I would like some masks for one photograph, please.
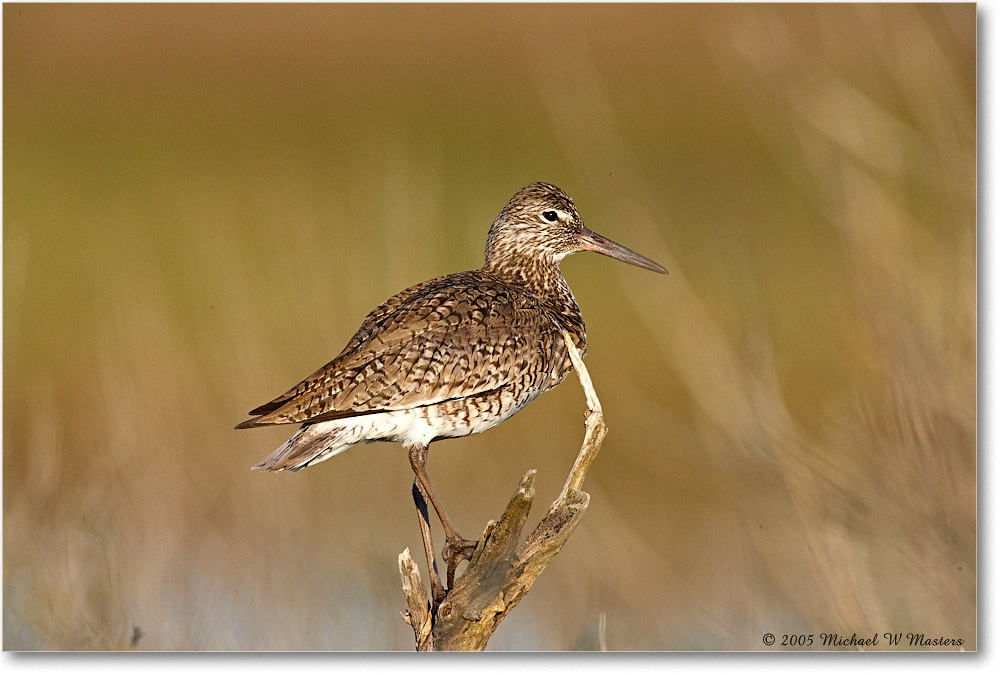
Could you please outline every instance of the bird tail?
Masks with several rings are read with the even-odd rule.
[[[269,471],[280,471],[287,470],[296,471],[329,458],[346,450],[360,440],[350,429],[330,422],[304,425],[284,444],[251,468],[256,470]]]

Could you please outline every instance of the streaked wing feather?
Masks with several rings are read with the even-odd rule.
[[[486,283],[475,271],[438,278],[399,293],[368,315],[343,352],[334,360],[273,401],[250,412],[260,417],[243,423],[247,426],[310,422],[390,410],[409,409],[459,397],[479,394],[508,385],[523,385],[526,379],[537,381],[548,367],[551,345],[557,334],[556,325],[535,298],[518,289],[494,282]]]
[[[329,372],[335,369],[337,362],[344,355],[355,351],[366,338],[371,337],[373,327],[386,321],[404,302],[427,289],[448,280],[448,275],[429,280],[408,288],[391,297],[367,315],[358,329],[338,356],[305,379],[274,399],[250,411],[250,416],[262,416],[275,411],[314,386],[315,382],[326,378]]]

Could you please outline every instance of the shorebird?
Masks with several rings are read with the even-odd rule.
[[[519,190],[501,211],[489,230],[483,268],[435,278],[399,292],[370,313],[339,356],[280,396],[248,413],[254,417],[237,425],[237,429],[295,422],[303,426],[284,444],[252,468],[265,471],[298,470],[341,453],[359,442],[398,441],[407,449],[414,476],[413,490],[435,603],[447,593],[436,570],[426,503],[429,499],[447,535],[444,550],[449,588],[453,582],[455,567],[470,556],[477,543],[460,536],[435,491],[425,467],[430,442],[480,433],[501,423],[541,394],[559,384],[573,368],[562,332],[568,331],[581,355],[586,353],[586,331],[581,311],[558,265],[569,254],[590,250],[651,271],[667,273],[661,265],[586,228],[570,196],[552,184],[534,183]]]

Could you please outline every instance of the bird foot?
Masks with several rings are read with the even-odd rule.
[[[436,570],[434,570],[431,575],[432,611],[436,611],[438,606],[442,603],[448,592],[442,584],[439,576]]]
[[[447,566],[447,585],[449,589],[453,587],[455,575],[458,564],[464,560],[471,560],[473,554],[478,543],[478,541],[468,540],[456,535],[457,536],[447,538],[442,552],[442,557]]]

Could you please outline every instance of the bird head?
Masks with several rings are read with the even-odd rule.
[[[660,273],[668,272],[661,265],[587,228],[569,195],[559,188],[545,183],[534,183],[519,190],[502,210],[490,229],[486,251],[487,268],[501,269],[508,266],[540,261],[558,264],[565,256],[582,251],[590,251],[603,254],[629,264]]]

